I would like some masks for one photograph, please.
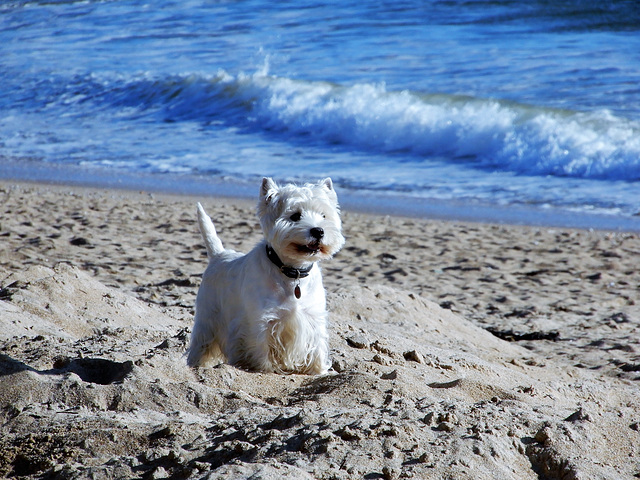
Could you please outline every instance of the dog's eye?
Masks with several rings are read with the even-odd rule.
[[[298,222],[301,218],[302,216],[301,212],[296,212],[290,216],[290,220],[294,222]]]

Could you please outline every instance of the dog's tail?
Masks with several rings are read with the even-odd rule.
[[[221,241],[217,235],[214,225],[210,218],[206,213],[204,209],[200,203],[197,204],[198,214],[198,220],[200,231],[206,246],[208,257],[212,258],[216,255],[222,252],[224,248]]]

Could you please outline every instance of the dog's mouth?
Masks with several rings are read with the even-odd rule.
[[[314,241],[304,245],[296,245],[298,252],[309,255],[314,255],[318,253],[323,251],[323,246],[320,241]]]

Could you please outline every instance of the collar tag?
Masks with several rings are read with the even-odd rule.
[[[307,268],[301,269],[296,268],[284,265],[283,263],[271,246],[266,245],[266,250],[267,256],[272,263],[280,270],[282,274],[289,278],[297,280],[294,290],[294,295],[297,299],[301,299],[301,291],[299,281],[299,279],[307,277],[313,266],[313,264]]]

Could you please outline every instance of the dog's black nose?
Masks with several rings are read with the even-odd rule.
[[[323,229],[319,227],[315,227],[310,230],[310,234],[314,239],[319,240],[324,236],[324,231]]]

